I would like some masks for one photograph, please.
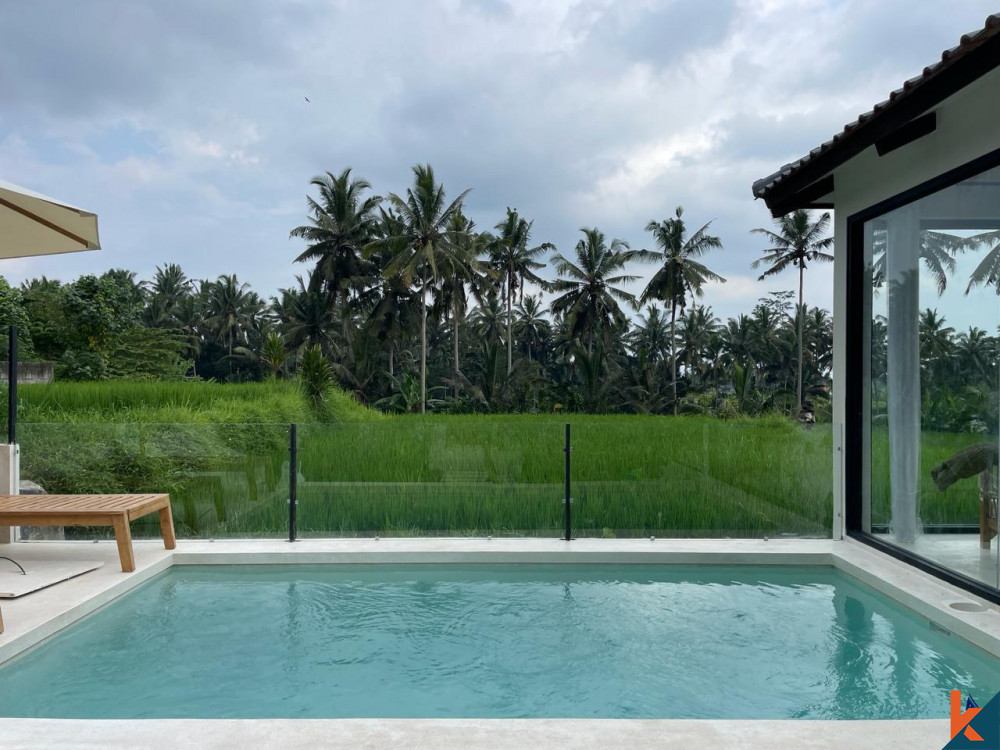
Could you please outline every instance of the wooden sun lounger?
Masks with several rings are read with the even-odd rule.
[[[169,494],[101,495],[43,495],[0,495],[0,526],[42,525],[59,526],[113,526],[123,572],[133,572],[135,565],[129,521],[155,512],[159,513],[161,534],[166,549],[174,549],[176,545]]]

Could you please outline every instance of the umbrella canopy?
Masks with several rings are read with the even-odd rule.
[[[34,256],[100,249],[96,215],[48,197],[0,180],[0,258],[10,258]]]

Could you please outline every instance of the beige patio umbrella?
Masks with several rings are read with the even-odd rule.
[[[0,180],[0,258],[28,257],[100,249],[97,215],[7,182]],[[17,494],[19,490],[19,466],[16,442],[17,364],[16,327],[10,326],[9,332],[8,375],[8,440],[0,456],[0,474],[3,480],[0,492]],[[11,541],[10,529],[0,529],[0,541]],[[4,632],[3,621],[0,614],[0,633]]]
[[[0,258],[11,258],[35,256],[100,249],[97,219],[95,214],[9,183],[0,180]]]
[[[97,219],[95,214],[21,187],[0,180],[0,258],[28,257],[100,249]],[[17,334],[16,327],[12,326],[8,330],[9,349],[8,354],[8,425],[7,455],[0,455],[0,464],[7,465],[0,472],[0,478],[6,477],[7,481],[0,481],[0,492],[17,492],[17,471],[10,472],[10,451],[16,450]],[[9,478],[13,475],[15,480],[12,485]]]
[[[0,180],[0,258],[16,258],[100,249],[96,215],[48,197]],[[16,327],[9,328],[8,381],[8,444],[3,446],[1,473],[6,487],[0,487],[1,492],[17,493],[19,483],[15,425],[16,421],[17,364]],[[0,529],[0,537],[7,537],[1,541],[11,541],[10,529]],[[4,632],[3,621],[0,614],[0,633]]]

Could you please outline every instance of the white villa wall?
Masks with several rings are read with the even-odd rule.
[[[844,538],[843,449],[841,439],[844,434],[846,365],[846,289],[847,220],[850,216],[986,154],[1000,148],[1000,69],[995,69],[946,100],[933,110],[937,112],[937,128],[933,133],[881,157],[870,147],[835,171],[834,214],[835,253],[834,276],[834,392],[833,396],[834,446],[834,539]]]

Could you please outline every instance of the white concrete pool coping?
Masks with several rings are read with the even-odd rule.
[[[583,539],[566,542],[552,539],[410,538],[402,539],[349,539],[288,541],[260,540],[180,541],[174,551],[164,550],[159,542],[136,541],[136,572],[121,573],[114,542],[34,542],[0,546],[0,554],[14,557],[29,569],[31,560],[101,560],[106,563],[97,570],[18,599],[0,601],[6,632],[0,636],[0,664],[15,656],[174,565],[500,563],[570,564],[576,563],[824,565],[839,569],[909,608],[946,631],[1000,658],[1000,608],[852,540],[771,540]],[[805,721],[585,720],[553,719],[521,720],[143,720],[133,721],[0,719],[0,748],[90,747],[127,748],[365,747],[520,748],[534,744],[579,748],[697,747],[778,748],[941,748],[948,740],[948,720],[910,721]]]

